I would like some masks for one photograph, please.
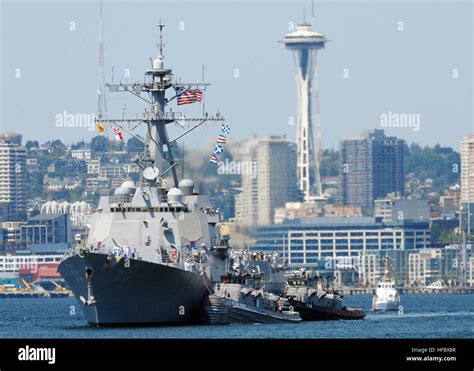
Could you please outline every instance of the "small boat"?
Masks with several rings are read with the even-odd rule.
[[[396,288],[395,281],[389,277],[388,257],[384,257],[384,277],[378,282],[372,302],[372,311],[398,311],[400,304],[400,297]]]
[[[344,320],[360,320],[365,318],[365,311],[360,308],[349,308],[344,305],[342,301],[343,296],[332,288],[332,276],[324,277],[320,276],[308,277],[305,271],[300,273],[289,279],[286,293],[289,303],[293,306],[295,311],[299,312],[304,321]]]
[[[444,289],[446,286],[446,285],[443,280],[437,280],[424,288],[424,291],[428,292],[431,291],[435,291]]]
[[[214,285],[214,292],[209,298],[209,305],[204,308],[209,318],[214,314],[218,322],[210,322],[215,324],[234,323],[264,323],[287,322],[300,322],[301,318],[298,312],[294,311],[287,299],[264,290],[264,274],[251,273],[239,275],[230,274],[222,277],[221,283]]]

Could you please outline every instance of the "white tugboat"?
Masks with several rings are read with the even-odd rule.
[[[395,281],[391,278],[389,276],[388,257],[384,257],[384,277],[378,282],[373,299],[372,304],[372,311],[399,311],[400,299],[396,286]]]

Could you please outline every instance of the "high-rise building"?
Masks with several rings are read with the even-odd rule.
[[[296,77],[298,92],[298,114],[297,139],[297,165],[298,187],[303,196],[305,202],[310,202],[322,195],[319,167],[319,153],[321,149],[319,125],[319,96],[317,80],[317,70],[316,55],[318,50],[324,48],[327,40],[323,34],[313,31],[311,25],[304,22],[296,27],[296,30],[288,34],[281,40],[290,51],[294,54],[296,66]],[[314,131],[316,131],[317,142],[315,142]]]
[[[342,167],[341,171],[342,179],[343,203],[346,205],[351,205],[363,207],[371,207],[373,200],[373,188],[372,147],[370,141],[367,137],[355,137],[353,138],[347,138],[342,141],[340,152]]]
[[[461,226],[464,231],[470,235],[474,230],[474,219],[473,215],[474,209],[474,135],[466,135],[461,142]]]
[[[0,134],[0,141],[9,142],[7,143],[15,144],[20,146],[22,141],[22,135],[17,133],[11,132],[4,132]]]
[[[21,146],[21,135],[12,133],[5,133],[0,135],[0,221],[13,221],[22,219],[26,217],[26,149]]]
[[[385,197],[390,193],[395,192],[401,196],[405,195],[405,142],[401,139],[385,136],[384,130],[375,130],[371,132],[366,132],[362,137],[346,138],[341,143],[341,166],[343,197],[344,204],[358,206],[372,209],[374,200]]]
[[[372,144],[372,158],[373,180],[373,195],[374,199],[385,197],[388,193],[396,192],[401,196],[405,196],[405,141],[396,137],[386,136],[383,130],[375,130],[368,134]]]
[[[242,172],[242,192],[236,197],[236,217],[241,223],[249,225],[267,225],[273,223],[275,208],[284,206],[286,202],[295,200],[297,196],[296,177],[296,166],[295,145],[285,138],[272,136],[256,138],[246,143],[246,149],[243,161],[252,162],[253,166],[247,167],[253,171]]]

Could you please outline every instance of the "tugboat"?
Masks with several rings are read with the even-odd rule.
[[[389,277],[389,267],[388,258],[386,255],[384,258],[384,277],[378,282],[373,299],[372,304],[372,311],[398,311],[400,303],[400,297],[396,288],[395,280]]]
[[[207,297],[203,307],[205,322],[212,324],[247,323],[300,322],[301,318],[299,314],[295,312],[287,299],[282,296],[286,282],[284,274],[286,267],[280,261],[277,253],[268,254],[264,253],[251,253],[246,250],[228,249],[225,271],[221,274],[219,282],[214,285],[212,294]]]
[[[211,323],[216,324],[212,319],[212,313],[219,312],[220,316],[218,322],[219,324],[234,323],[264,323],[287,322],[300,322],[301,318],[299,313],[295,311],[286,298],[277,295],[264,290],[265,284],[264,273],[257,274],[249,273],[240,275],[233,274],[229,274],[222,277],[221,283],[215,285],[214,292],[209,298],[211,305],[205,308]]]
[[[337,292],[332,286],[332,276],[323,277],[319,276],[310,277],[306,272],[299,272],[289,279],[286,291],[286,296],[289,302],[301,316],[303,321],[345,320],[359,320],[364,319],[366,314],[363,309],[357,308],[349,308],[342,304],[343,295]],[[325,284],[319,284],[325,280]]]

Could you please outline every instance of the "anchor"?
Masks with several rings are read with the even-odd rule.
[[[87,284],[88,290],[87,299],[86,299],[82,296],[80,296],[80,299],[83,304],[83,306],[91,306],[95,305],[96,301],[93,295],[92,294],[92,284],[91,280],[92,280],[93,273],[91,268],[87,267],[86,270],[86,277],[88,282]]]

